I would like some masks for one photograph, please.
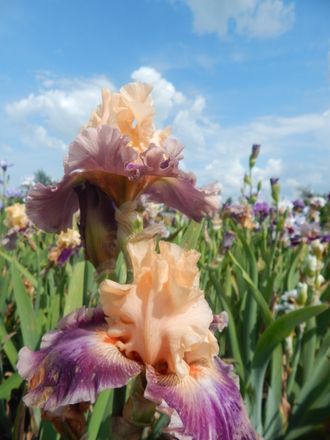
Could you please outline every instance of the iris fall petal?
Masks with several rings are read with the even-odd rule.
[[[106,323],[102,309],[88,309],[82,308],[70,314],[60,322],[57,330],[47,333],[43,338],[40,351],[34,352],[25,346],[19,354],[18,370],[21,376],[29,381],[29,391],[24,398],[26,405],[40,407],[47,411],[53,411],[62,406],[87,401],[94,402],[98,393],[105,389],[123,386],[133,377],[140,373],[142,369],[140,364],[123,356],[115,346],[116,340],[108,336]]]
[[[158,373],[151,367],[147,367],[147,385],[144,397],[157,402],[165,401],[168,406],[177,412],[183,423],[184,435],[190,435],[195,440],[256,440],[256,435],[248,420],[243,403],[236,383],[232,376],[232,367],[222,362],[219,358],[215,358],[213,365],[191,364],[189,374],[182,379],[175,375],[163,375]]]

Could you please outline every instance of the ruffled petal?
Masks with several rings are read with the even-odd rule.
[[[158,374],[152,367],[147,367],[147,385],[145,393],[145,397],[158,403],[165,401],[169,407],[176,410],[184,425],[184,434],[192,436],[194,440],[255,440],[257,437],[249,422],[239,390],[232,376],[232,367],[222,362],[219,358],[215,358],[214,366],[204,366],[196,363],[190,365],[190,373],[182,381],[175,374],[167,375]]]
[[[136,159],[138,155],[134,149],[128,146],[129,139],[125,136],[122,136],[119,130],[106,125],[103,125],[95,128],[91,127],[82,130],[70,145],[68,155],[64,162],[64,168],[65,174],[76,171],[103,171],[113,174],[129,176],[129,174],[125,168],[126,164]]]
[[[219,208],[219,200],[215,190],[214,192],[207,189],[197,189],[194,185],[194,180],[190,177],[192,176],[182,175],[179,177],[169,177],[161,178],[156,181],[148,188],[146,192],[150,197],[152,201],[165,204],[172,208],[179,210],[190,218],[196,221],[200,221],[206,215],[213,216]]]
[[[73,183],[76,179],[75,175],[67,175],[59,183],[53,186],[45,186],[40,183],[37,184],[32,188],[27,197],[26,206],[26,211],[28,216],[34,224],[40,228],[50,232],[56,232],[72,227],[72,216],[79,208],[78,199],[72,188]]]
[[[18,370],[21,376],[29,381],[29,391],[24,398],[26,405],[40,407],[47,411],[52,411],[62,406],[87,401],[94,402],[98,393],[107,388],[124,386],[130,379],[140,373],[142,369],[140,364],[123,356],[116,346],[116,339],[108,336],[107,331],[108,327],[105,321],[103,311],[99,309],[89,309],[81,308],[67,316],[60,322],[57,330],[47,333],[43,338],[40,351],[34,352],[24,346],[19,353]]]
[[[168,139],[162,147],[152,144],[133,162],[128,163],[126,167],[129,171],[135,171],[139,177],[142,176],[175,177],[180,175],[179,167],[179,162],[183,157],[183,145],[174,139]]]

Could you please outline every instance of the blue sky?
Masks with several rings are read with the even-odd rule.
[[[66,149],[99,101],[101,88],[105,86],[116,89],[133,80],[152,82],[159,127],[171,125],[173,134],[185,144],[184,166],[196,174],[201,185],[219,181],[225,195],[237,195],[252,143],[261,143],[262,151],[255,176],[263,180],[266,192],[269,177],[280,177],[285,194],[292,198],[301,186],[309,186],[317,192],[327,192],[330,188],[328,174],[330,160],[330,2],[326,0],[161,0],[134,0],[85,2],[76,0],[2,1],[0,6],[0,157],[16,163],[11,169],[12,185],[17,185],[40,167],[56,179],[62,176],[62,162]]]

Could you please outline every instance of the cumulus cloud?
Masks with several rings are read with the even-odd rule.
[[[146,82],[151,84],[153,87],[153,99],[155,103],[156,111],[156,122],[159,124],[165,124],[171,113],[173,114],[176,108],[183,105],[187,102],[186,97],[180,92],[176,90],[173,84],[161,76],[159,72],[153,68],[147,66],[143,66],[133,72],[131,76],[134,81]]]
[[[262,143],[262,153],[254,172],[255,180],[261,180],[264,188],[268,189],[270,177],[280,177],[283,181],[283,189],[289,194],[294,195],[299,185],[311,185],[317,191],[327,190],[327,172],[323,164],[326,156],[330,160],[330,112],[305,114],[289,117],[274,116],[260,117],[246,123],[227,127],[212,119],[207,110],[207,103],[203,95],[191,96],[186,95],[154,69],[150,67],[142,67],[132,74],[133,79],[151,82],[154,87],[154,98],[156,109],[162,108],[161,115],[166,114],[166,118],[160,117],[160,123],[170,123],[173,134],[185,144],[185,165],[187,169],[193,169],[202,184],[216,180],[222,185],[224,195],[238,194],[247,163],[251,145],[255,143]],[[288,181],[288,188],[284,187]]]
[[[45,146],[57,148],[58,147],[63,148],[67,142],[71,141],[80,128],[83,123],[88,120],[89,116],[94,108],[100,101],[100,93],[102,87],[113,87],[108,78],[104,76],[96,76],[89,78],[62,78],[47,72],[39,72],[37,78],[40,84],[40,87],[37,93],[31,93],[27,97],[7,104],[5,109],[8,115],[19,125],[22,136],[22,141],[25,143]]]
[[[261,179],[267,189],[269,177],[280,177],[287,196],[293,195],[300,184],[309,185],[316,191],[328,191],[328,165],[330,158],[330,111],[286,117],[276,116],[259,117],[243,124],[226,126],[213,119],[208,110],[207,102],[203,94],[193,95],[180,90],[157,70],[149,66],[142,66],[131,74],[132,80],[149,82],[154,86],[153,97],[157,114],[157,126],[161,128],[170,125],[173,133],[185,146],[184,167],[197,175],[200,185],[218,181],[222,188],[224,196],[234,195],[239,193],[252,143],[259,143],[263,146],[255,170],[255,180]],[[21,141],[28,145],[43,146],[42,153],[46,159],[47,151],[59,150],[72,140],[81,126],[87,121],[91,111],[100,101],[100,90],[102,86],[107,85],[114,89],[109,80],[103,76],[81,79],[58,78],[48,74],[39,76],[40,88],[38,92],[7,105],[7,115],[23,128],[16,131],[22,133]],[[44,169],[47,170],[49,165],[45,162]]]
[[[184,0],[191,10],[193,14],[194,28],[197,33],[216,33],[222,38],[228,34],[232,22],[234,24],[235,30],[238,34],[254,38],[269,38],[278,36],[286,32],[293,26],[295,18],[294,3],[285,4],[283,0]]]

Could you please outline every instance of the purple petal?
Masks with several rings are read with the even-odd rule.
[[[122,136],[119,130],[106,125],[95,128],[87,128],[81,131],[73,142],[69,147],[69,152],[64,164],[64,170],[66,174],[79,170],[80,172],[87,171],[101,171],[113,174],[128,176],[129,174],[125,168],[125,164],[134,161],[138,155],[136,151],[127,145],[129,140],[126,136]]]
[[[175,177],[179,176],[180,172],[178,168],[179,162],[183,157],[182,151],[184,146],[174,139],[167,139],[164,145],[161,147],[151,144],[144,152],[140,154],[138,159],[133,163],[126,164],[129,170],[133,169],[138,170],[138,176],[150,176],[171,177]]]
[[[73,248],[65,248],[63,249],[58,257],[57,262],[60,265],[64,265],[71,257],[77,250],[77,247]]]
[[[142,369],[140,364],[123,356],[115,345],[115,341],[106,334],[108,326],[105,321],[103,311],[99,309],[89,309],[81,308],[67,316],[60,322],[57,330],[48,333],[43,337],[40,351],[34,352],[24,346],[19,353],[18,370],[22,377],[29,380],[29,391],[24,398],[26,405],[40,407],[47,411],[53,411],[59,407],[85,401],[94,402],[98,393],[107,388],[124,386],[133,377],[140,373]]]
[[[26,207],[27,215],[35,225],[42,229],[52,232],[60,231],[72,226],[72,216],[79,208],[78,199],[72,188],[72,184],[75,178],[74,176],[66,176],[55,186],[51,186],[47,187],[40,183],[38,183],[32,188],[27,197]]]
[[[146,192],[153,201],[165,204],[172,208],[177,209],[189,217],[199,222],[205,215],[212,215],[219,209],[219,200],[217,195],[217,191],[210,191],[203,189],[197,189],[194,185],[194,181],[188,176],[181,176],[178,178],[162,178],[153,183],[147,190]]]
[[[256,435],[249,422],[239,390],[232,376],[232,367],[227,365],[216,357],[214,365],[210,367],[199,365],[192,366],[190,375],[181,380],[175,375],[162,375],[158,373],[150,366],[147,370],[147,387],[145,393],[146,398],[160,403],[163,399],[170,408],[175,409],[179,415],[185,428],[184,434],[190,435],[196,440],[256,440]]]

